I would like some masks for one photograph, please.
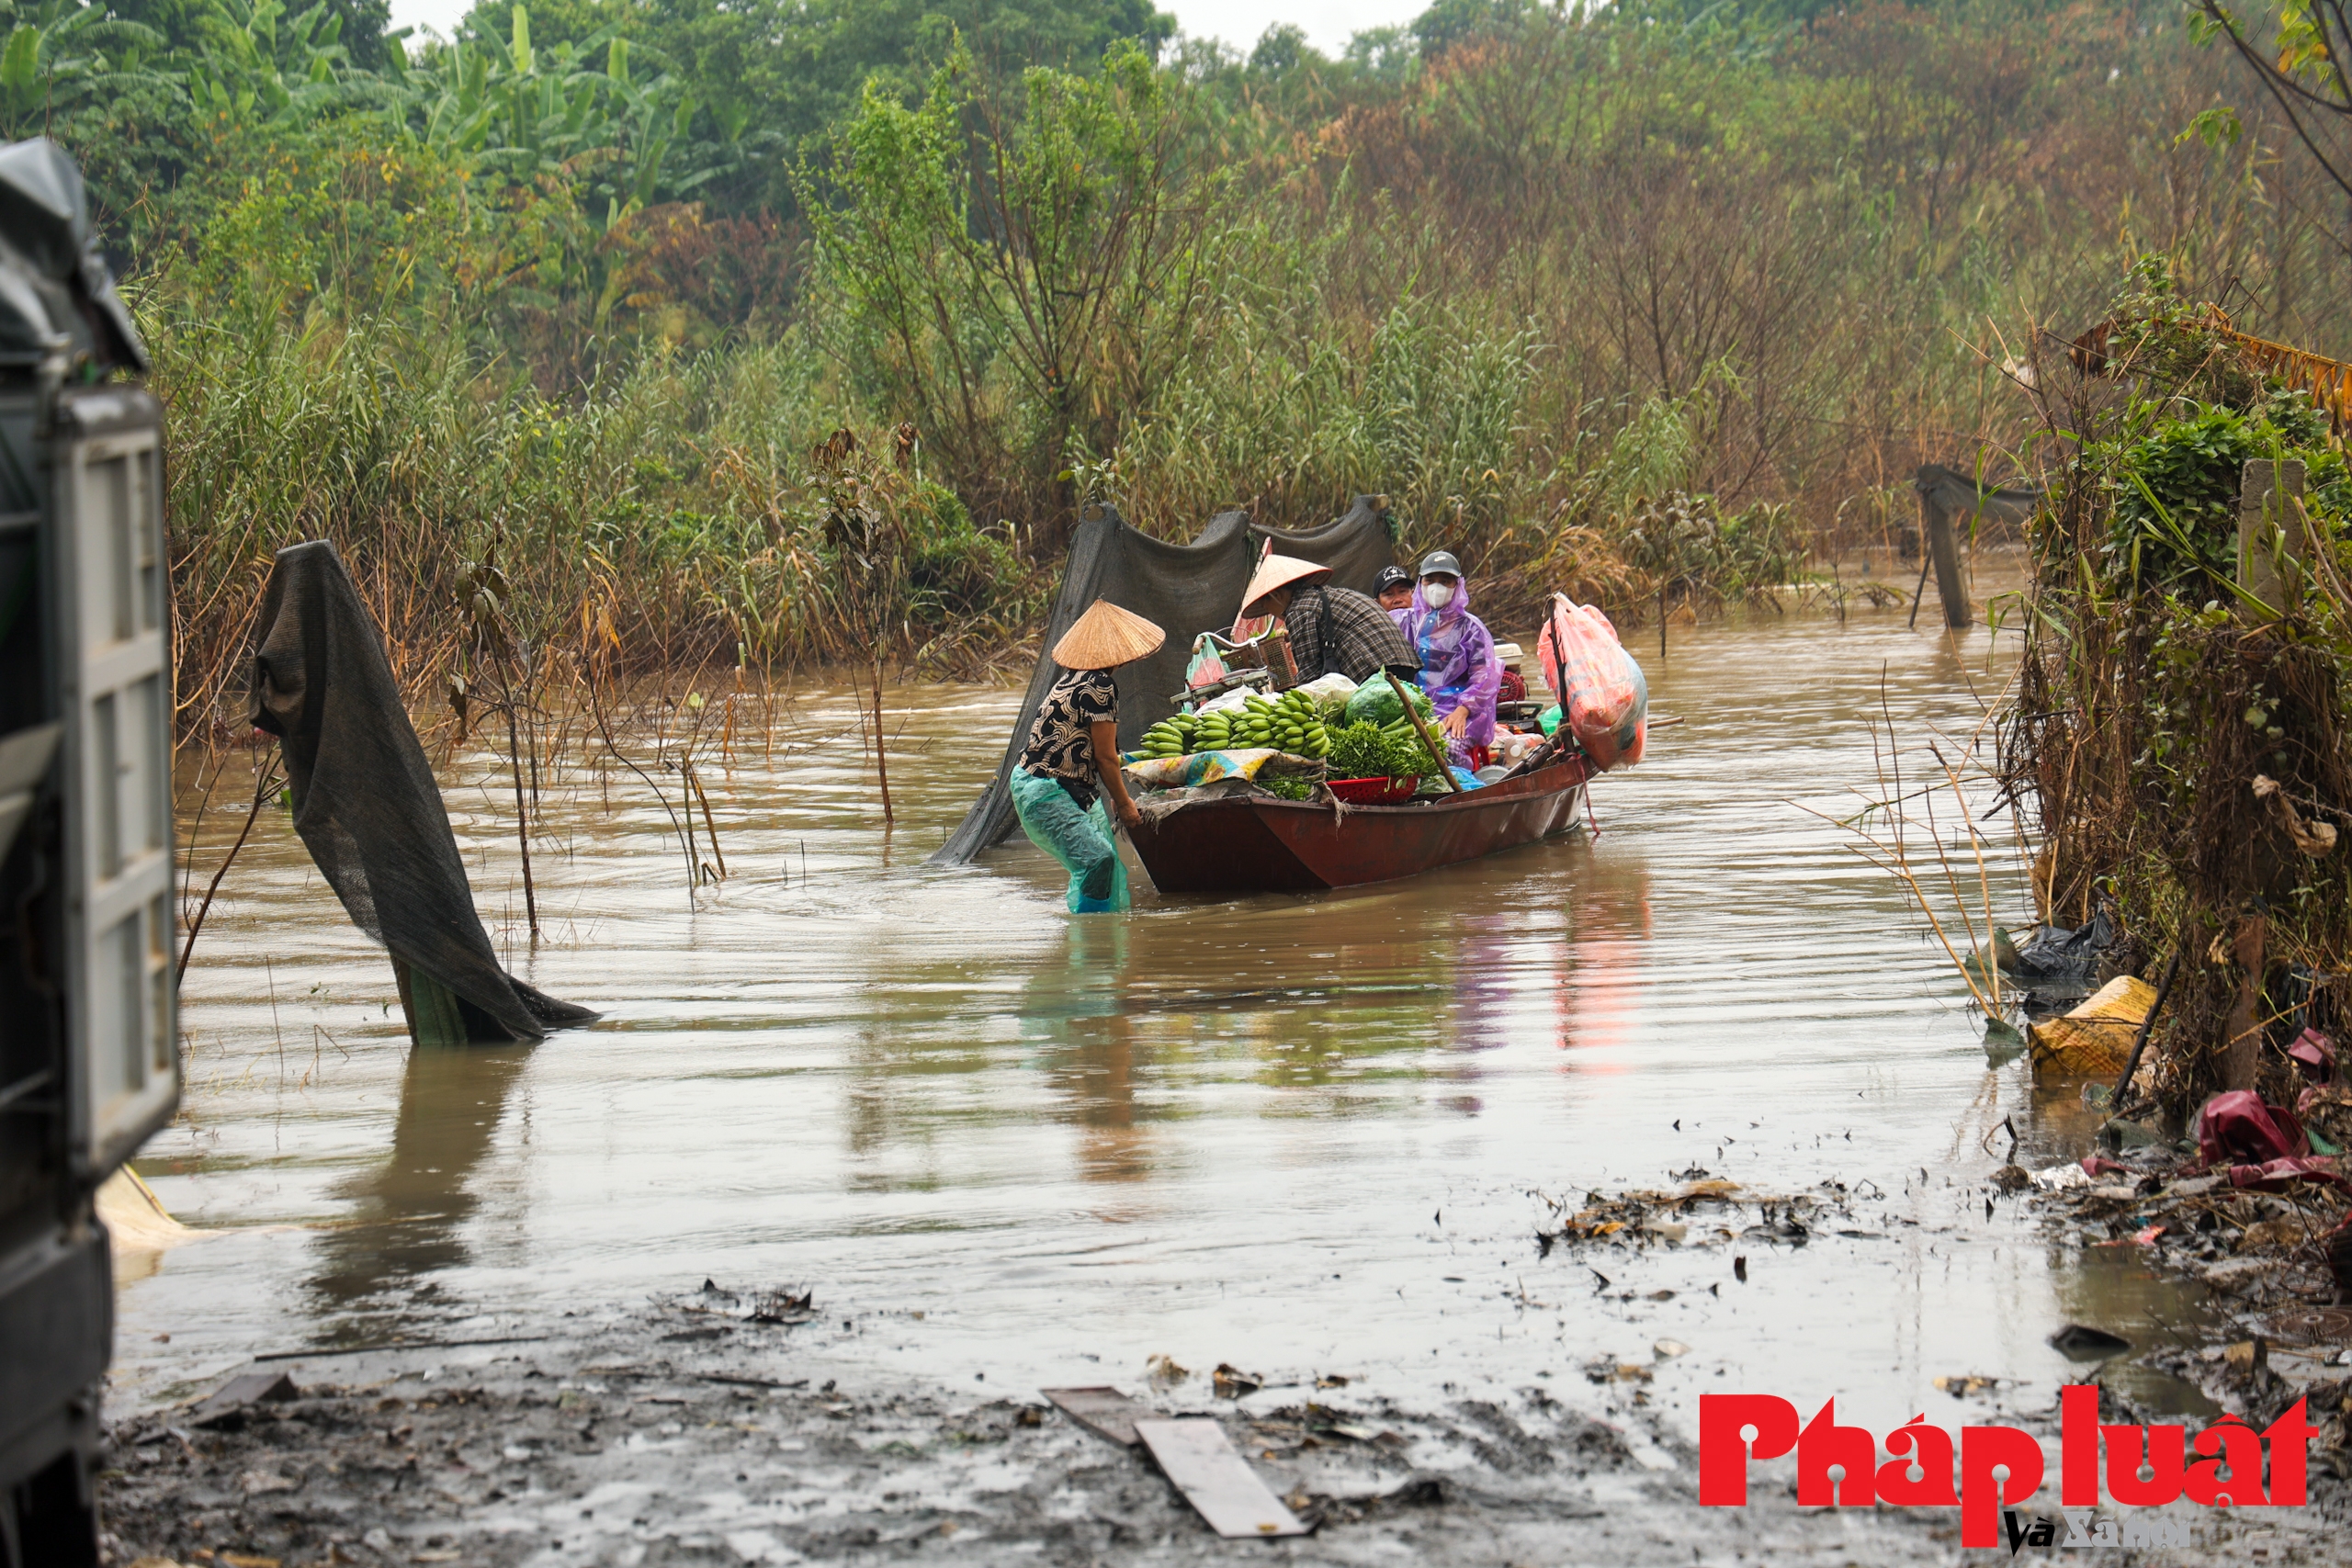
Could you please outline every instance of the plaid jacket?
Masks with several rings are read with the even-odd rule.
[[[1391,665],[1416,671],[1419,661],[1412,648],[1388,614],[1372,599],[1355,592],[1317,583],[1296,589],[1283,618],[1301,682],[1339,671],[1360,683]]]

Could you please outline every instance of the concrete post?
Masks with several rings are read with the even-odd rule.
[[[2274,619],[2291,611],[2299,595],[2309,547],[2306,526],[2288,500],[2301,497],[2305,484],[2305,464],[2300,459],[2263,460],[2244,464],[2238,514],[2236,579],[2238,586],[2268,608],[2267,616],[2241,601],[2240,615],[2252,618]],[[2284,581],[2279,570],[2281,559],[2292,563]]]
[[[1949,628],[1965,628],[1973,625],[1972,593],[1965,556],[1952,518],[1934,499],[1932,491],[1922,490],[1921,500],[1926,548],[1935,574],[1939,598]]]

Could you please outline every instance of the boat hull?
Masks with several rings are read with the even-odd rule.
[[[1427,804],[1346,808],[1250,795],[1194,803],[1132,829],[1129,836],[1156,887],[1162,893],[1221,893],[1315,890],[1392,880],[1531,842],[1575,824],[1586,778],[1582,761],[1571,758],[1529,774]]]

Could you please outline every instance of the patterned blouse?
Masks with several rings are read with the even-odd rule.
[[[1050,687],[1040,706],[1019,765],[1033,773],[1057,779],[1080,808],[1091,808],[1096,796],[1097,759],[1090,726],[1099,722],[1116,722],[1117,694],[1114,679],[1106,670],[1068,671]]]

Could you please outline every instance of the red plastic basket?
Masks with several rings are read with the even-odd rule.
[[[1419,780],[1383,777],[1326,781],[1327,787],[1340,800],[1351,805],[1381,805],[1396,804],[1410,799],[1418,788]]]

